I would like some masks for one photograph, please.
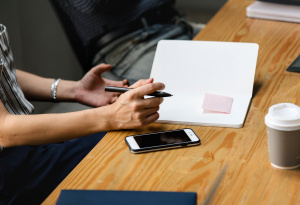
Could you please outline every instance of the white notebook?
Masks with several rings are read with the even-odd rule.
[[[300,6],[298,5],[290,5],[267,2],[263,2],[257,1],[247,7],[247,17],[264,19],[271,20],[284,21],[291,22],[300,23]]]
[[[152,68],[151,75],[156,82],[163,82],[166,86],[165,92],[171,93],[173,97],[166,97],[161,105],[159,112],[160,116],[157,122],[164,123],[226,127],[241,128],[243,125],[252,96],[253,86],[257,59],[258,51],[258,45],[254,43],[213,42],[209,41],[162,40],[158,44]],[[233,99],[230,113],[206,112],[202,107],[203,101],[205,94],[209,94],[225,96]]]

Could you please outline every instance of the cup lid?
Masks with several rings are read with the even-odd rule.
[[[267,126],[272,128],[275,129],[291,131],[294,130],[300,130],[300,107],[294,104],[290,103],[282,103],[271,106],[269,109],[269,111],[265,118],[265,122]]]

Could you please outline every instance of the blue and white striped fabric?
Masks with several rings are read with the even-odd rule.
[[[20,115],[26,115],[32,113],[34,108],[32,104],[26,99],[20,87],[17,82],[16,74],[12,52],[9,44],[9,40],[7,30],[4,25],[0,24],[0,82],[0,98],[2,102],[8,111],[13,114]]]

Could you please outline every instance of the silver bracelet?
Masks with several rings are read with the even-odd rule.
[[[51,86],[51,101],[53,102],[57,102],[56,94],[57,92],[57,88],[58,84],[61,79],[59,78],[55,80]]]

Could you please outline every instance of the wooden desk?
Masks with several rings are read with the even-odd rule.
[[[202,204],[211,189],[223,166],[227,165],[227,171],[213,199],[212,204],[300,204],[300,169],[292,170],[281,170],[274,168],[270,165],[268,152],[267,135],[264,119],[269,107],[274,104],[284,102],[290,102],[300,105],[300,74],[287,72],[285,70],[300,53],[300,24],[253,19],[246,18],[246,8],[254,1],[238,0],[228,1],[224,6],[200,33],[196,36],[194,40],[248,42],[254,42],[260,45],[252,102],[243,129],[191,126],[185,126],[165,124],[153,124],[138,130],[111,132],[106,135],[99,143],[58,187],[53,192],[43,204],[55,204],[61,189],[132,190],[175,191],[189,191],[198,193],[198,203]],[[125,136],[135,134],[181,128],[190,127],[201,137],[202,145],[195,147],[142,154],[131,154],[124,141]]]

